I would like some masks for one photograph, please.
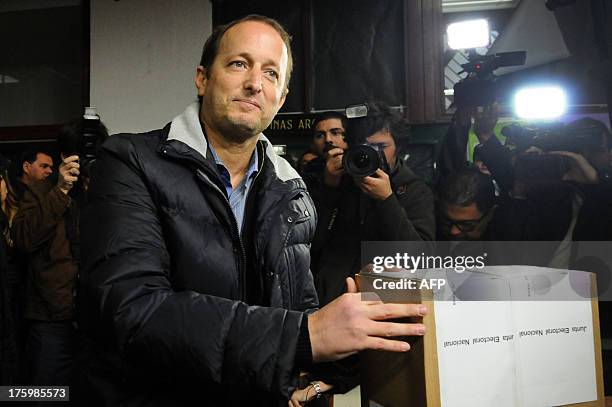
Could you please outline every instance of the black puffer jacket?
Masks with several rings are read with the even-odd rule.
[[[254,226],[245,228],[240,236],[213,160],[205,158],[207,146],[198,118],[198,105],[194,104],[162,130],[139,135],[115,135],[106,142],[94,169],[89,192],[89,203],[81,219],[83,269],[81,277],[79,320],[91,342],[84,361],[85,397],[90,404],[119,405],[191,405],[194,399],[207,406],[260,405],[264,406],[285,405],[295,383],[297,369],[294,364],[300,329],[305,330],[304,314],[318,305],[309,266],[309,243],[315,231],[315,209],[303,183],[287,162],[274,154],[271,144],[262,135],[258,144],[259,168],[247,201],[244,224]]]

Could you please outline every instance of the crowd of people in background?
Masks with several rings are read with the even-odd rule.
[[[468,113],[465,123],[452,123],[443,146],[457,145],[460,131],[467,132],[472,128],[479,142],[474,149],[472,162],[468,161],[465,145],[458,149],[462,155],[448,158],[454,151],[442,151],[439,175],[433,184],[428,185],[417,177],[403,162],[401,148],[410,142],[409,129],[401,115],[382,103],[370,103],[368,113],[369,129],[365,138],[354,137],[352,120],[337,112],[324,112],[314,120],[311,147],[299,158],[299,170],[306,181],[319,215],[316,233],[311,250],[311,268],[322,305],[332,300],[346,290],[344,279],[361,271],[360,241],[437,241],[435,250],[457,255],[490,252],[488,264],[523,264],[568,269],[584,269],[577,255],[577,241],[604,241],[612,239],[612,183],[610,177],[612,162],[612,136],[606,125],[594,119],[583,118],[550,132],[528,131],[516,125],[504,128],[505,143],[494,133],[498,118],[496,105]],[[343,155],[350,147],[363,143],[382,146],[389,164],[388,174],[381,170],[366,178],[350,178],[341,164]],[[522,244],[495,245],[488,242],[535,242],[548,242],[532,247]],[[605,303],[601,307],[602,326],[606,326],[610,314]],[[598,276],[602,284],[609,280],[610,270]],[[325,381],[325,373],[315,372],[314,376]],[[354,377],[347,384],[354,385],[358,382]]]
[[[456,241],[453,251],[474,250],[473,242],[500,241],[558,241],[547,251],[527,254],[509,249],[495,260],[499,263],[522,261],[532,264],[562,268],[576,267],[577,261],[570,242],[612,240],[611,133],[603,123],[589,118],[574,121],[553,135],[534,135],[514,126],[504,127],[505,144],[495,134],[497,115],[495,107],[473,115],[474,130],[479,142],[474,149],[473,162],[466,162],[439,177],[435,184],[427,185],[403,161],[402,149],[409,140],[409,128],[401,114],[383,103],[368,103],[368,114],[359,131],[342,113],[333,111],[318,114],[313,123],[311,147],[298,159],[297,167],[316,206],[318,221],[310,252],[311,268],[321,306],[329,303],[346,291],[346,278],[357,274],[361,269],[360,246],[362,241]],[[74,155],[74,139],[81,130],[73,124],[64,128],[58,138],[59,166],[49,152],[35,149],[26,151],[12,164],[4,157],[0,163],[0,380],[2,384],[36,384],[71,383],[76,342],[75,301],[79,261],[79,210],[85,203],[86,182],[80,182],[78,157]],[[343,156],[350,146],[370,144],[383,150],[387,166],[366,177],[351,177],[343,168]],[[355,357],[343,363],[344,377],[329,377],[323,368],[312,372],[312,379],[319,379],[323,389],[344,392],[358,383]],[[310,398],[298,391],[294,399]]]
[[[473,161],[441,177],[436,184],[427,185],[402,161],[401,149],[409,139],[409,128],[400,114],[383,103],[370,103],[365,134],[351,134],[351,121],[337,111],[318,114],[312,126],[312,145],[299,159],[298,166],[316,206],[318,222],[311,249],[311,267],[321,306],[330,302],[346,291],[345,279],[359,272],[361,241],[560,241],[548,251],[529,258],[535,264],[569,269],[577,264],[568,241],[612,240],[611,134],[605,124],[592,119],[581,119],[566,125],[561,135],[536,137],[508,127],[504,145],[495,134],[496,112],[492,109],[474,117],[474,129],[480,143],[474,149]],[[79,182],[78,158],[67,155],[74,148],[66,145],[66,138],[76,137],[79,130],[73,126],[64,128],[58,139],[62,152],[57,170],[51,153],[37,149],[25,151],[12,165],[4,157],[0,163],[0,296],[0,351],[2,384],[19,383],[43,384],[69,382],[75,344],[74,303],[79,261],[79,207],[85,203],[84,184]],[[348,147],[361,144],[377,145],[383,149],[389,167],[364,178],[353,178],[345,173],[342,158]],[[526,254],[507,251],[506,259],[525,259]]]

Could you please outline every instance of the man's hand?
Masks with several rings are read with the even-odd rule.
[[[334,148],[329,150],[327,154],[326,165],[324,176],[324,181],[326,185],[333,187],[337,187],[340,183],[342,176],[344,172],[342,161],[344,150],[340,148]]]
[[[77,155],[73,155],[63,159],[63,160],[59,167],[58,186],[61,192],[67,195],[72,188],[75,182],[77,182],[79,174],[79,158]]]
[[[347,292],[308,317],[308,326],[314,362],[332,361],[341,359],[366,349],[384,350],[398,352],[406,352],[411,348],[406,342],[384,338],[403,336],[422,336],[425,331],[425,325],[418,323],[406,323],[386,322],[384,320],[408,317],[419,317],[425,315],[427,311],[425,306],[418,304],[384,304],[380,301],[362,301],[361,294],[357,293],[355,282],[352,278],[347,278]]]
[[[378,200],[384,200],[391,196],[393,192],[391,187],[390,178],[386,172],[379,168],[372,176],[361,178],[356,178],[355,181],[356,185],[366,194],[371,197]]]
[[[563,175],[563,180],[567,181],[571,181],[583,184],[596,184],[600,181],[596,170],[586,159],[583,155],[577,153],[565,151],[552,151],[548,153],[550,154],[565,156],[570,158],[570,170]]]

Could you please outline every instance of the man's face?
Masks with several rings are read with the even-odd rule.
[[[218,53],[208,72],[202,67],[198,67],[195,81],[199,96],[203,99],[200,116],[206,127],[226,139],[241,142],[258,134],[268,126],[284,102],[285,98],[284,86],[288,60],[287,49],[282,39],[275,29],[262,22],[248,21],[232,26],[221,39]]]
[[[53,162],[51,157],[47,155],[42,153],[38,153],[34,162],[30,163],[26,161],[23,163],[24,181],[26,184],[43,181],[53,172]]]
[[[444,215],[440,221],[440,226],[445,236],[451,240],[479,240],[486,229],[486,222],[483,222],[484,214],[477,207],[475,202],[467,206],[446,205]]]
[[[314,146],[319,156],[323,156],[326,151],[326,145],[331,145],[346,150],[348,146],[345,141],[344,137],[346,129],[345,130],[340,119],[332,118],[320,121],[316,124],[315,133],[313,140]]]
[[[385,130],[381,130],[366,138],[369,144],[381,144],[388,164],[390,169],[394,169],[396,164],[396,146],[393,138],[389,131]]]

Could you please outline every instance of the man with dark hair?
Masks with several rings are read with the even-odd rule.
[[[495,190],[490,177],[482,173],[476,168],[466,168],[450,175],[442,182],[438,191],[438,205],[439,211],[438,228],[443,237],[453,240],[464,239],[478,240],[482,238],[493,215],[495,200]]]
[[[17,175],[20,181],[26,185],[30,185],[30,184],[43,181],[53,173],[53,161],[51,156],[44,151],[32,149],[23,152],[18,162]]]
[[[346,116],[341,113],[333,111],[319,113],[315,118],[312,127],[312,146],[310,151],[317,155],[305,165],[300,173],[308,183],[308,178],[320,176],[324,170],[328,151],[334,148],[346,149],[348,147],[345,140],[348,124]]]
[[[330,147],[333,147],[346,149],[347,147],[345,139],[346,131],[348,124],[346,116],[341,113],[333,111],[328,111],[319,114],[316,116],[312,126],[313,132],[313,145],[319,157],[323,157]]]
[[[121,405],[191,405],[195,399],[208,406],[285,406],[297,384],[297,373],[315,363],[341,359],[366,348],[408,351],[406,342],[382,338],[423,334],[423,324],[382,322],[386,319],[424,315],[426,310],[415,304],[385,304],[361,301],[353,280],[348,280],[349,292],[333,303],[315,312],[318,303],[309,268],[309,242],[315,229],[315,210],[301,178],[287,162],[275,154],[272,145],[262,134],[284,102],[292,64],[288,36],[275,21],[259,16],[249,16],[216,29],[205,45],[201,66],[197,67],[195,83],[201,103],[194,103],[164,128],[140,135],[115,135],[103,146],[92,174],[87,211],[82,218],[83,269],[80,282],[80,322],[93,344],[84,377],[89,381],[88,404]]]
[[[62,150],[58,179],[56,183],[48,179],[28,184],[27,188],[13,222],[13,232],[16,247],[28,255],[25,315],[27,322],[27,335],[25,349],[27,364],[28,384],[37,385],[71,385],[74,347],[74,305],[73,298],[76,285],[78,269],[78,258],[74,250],[78,245],[76,234],[78,230],[78,210],[75,197],[69,196],[79,176],[78,155],[68,156]],[[24,163],[24,172],[28,169]],[[46,169],[50,172],[50,166]]]

